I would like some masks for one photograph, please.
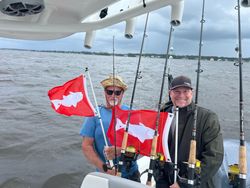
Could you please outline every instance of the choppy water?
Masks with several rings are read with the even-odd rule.
[[[107,74],[112,72],[112,56],[97,56],[73,54],[49,53],[0,50],[0,166],[0,188],[41,188],[70,187],[75,188],[79,187],[84,176],[94,168],[84,159],[81,150],[81,138],[79,132],[83,119],[79,117],[66,117],[55,113],[50,106],[46,91],[55,86],[60,85],[84,72],[85,67],[89,67],[98,102],[103,104],[102,91],[99,83]],[[211,109],[218,113],[225,138],[238,138],[239,126],[238,68],[234,66],[232,62],[202,62],[201,68],[205,71],[201,74],[200,81],[199,104]],[[140,108],[156,109],[160,89],[164,59],[143,58],[141,63],[142,79],[138,80],[134,106]],[[129,105],[137,64],[138,58],[115,57],[116,67],[117,72],[124,77],[130,87],[123,101]],[[250,129],[249,125],[250,117],[250,64],[244,63],[243,70],[244,123],[246,134],[246,140],[250,140]],[[182,74],[190,76],[195,84],[197,61],[171,60],[171,73],[175,76]]]

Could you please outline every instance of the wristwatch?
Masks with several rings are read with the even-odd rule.
[[[108,171],[108,167],[107,164],[103,163],[102,168],[104,172],[107,172]]]

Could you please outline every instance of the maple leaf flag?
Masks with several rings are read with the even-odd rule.
[[[48,91],[48,95],[51,102],[51,105],[54,110],[59,113],[62,114],[69,116],[73,115],[82,116],[93,116],[95,115],[95,111],[88,97],[87,92],[86,83],[85,85],[86,79],[85,77],[86,76],[82,75],[78,77],[71,80],[60,86],[55,87]]]
[[[131,146],[135,147],[137,151],[139,151],[141,155],[150,156],[152,142],[155,132],[157,116],[157,112],[152,110],[131,110],[130,115],[130,121],[128,129],[128,139],[127,146]],[[111,144],[115,146],[114,139],[115,135],[114,134],[114,126],[115,126],[116,142],[116,146],[121,147],[124,133],[126,128],[129,110],[123,110],[116,106],[112,111],[112,118],[107,134]],[[170,158],[168,144],[168,139],[170,127],[173,117],[172,113],[165,112],[161,112],[159,122],[158,128],[158,132],[159,136],[158,137],[157,152],[164,154],[166,160],[171,160]],[[115,119],[114,117],[115,114]],[[115,124],[116,122],[116,127]]]

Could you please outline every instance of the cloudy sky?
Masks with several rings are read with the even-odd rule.
[[[0,38],[0,48],[16,48],[42,50],[57,50],[111,52],[112,53],[113,35],[115,39],[115,52],[120,53],[139,53],[146,16],[139,16],[137,20],[134,37],[133,39],[126,39],[124,36],[125,24],[122,23],[97,31],[96,37],[91,50],[87,49],[83,47],[85,33],[78,33],[64,39],[47,41],[29,41],[15,40]],[[236,56],[235,48],[238,44],[237,17],[237,12],[235,8],[238,0],[221,0],[217,1],[213,0],[206,0],[205,7],[205,21],[204,25],[202,55],[211,55],[232,57]],[[185,0],[185,4],[183,17],[181,25],[175,28],[172,45],[175,54],[180,55],[198,55],[200,29],[200,25],[202,5],[202,0]],[[145,41],[143,52],[148,53],[165,53],[166,51],[169,32],[170,11],[170,7],[166,7],[150,13],[149,18],[147,32],[147,37]],[[245,8],[241,7],[241,14],[242,42],[243,57],[250,57],[250,8]]]

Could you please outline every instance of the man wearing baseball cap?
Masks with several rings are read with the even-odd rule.
[[[113,146],[108,146],[110,147],[105,146],[105,143],[103,135],[102,130],[98,117],[87,117],[84,122],[80,133],[83,137],[82,145],[82,149],[83,153],[87,160],[95,166],[97,171],[104,172],[115,176],[115,169],[110,169],[105,165],[106,159],[110,160],[115,158],[115,150],[119,156],[121,148],[116,148]],[[105,133],[107,133],[112,116],[112,109],[115,105],[119,105],[121,109],[125,110],[129,110],[129,107],[121,104],[124,93],[128,87],[127,85],[120,76],[115,76],[111,75],[106,78],[100,82],[104,90],[104,94],[106,101],[106,105],[99,106],[100,115],[102,120]],[[135,181],[140,181],[140,174],[138,170],[138,164],[133,160],[130,170],[122,169],[122,177]]]
[[[196,148],[196,158],[201,162],[200,187],[205,188],[214,188],[215,186],[213,181],[213,177],[218,170],[223,160],[223,155],[224,151],[223,146],[223,141],[219,121],[217,115],[213,112],[209,110],[199,106],[197,107]],[[192,137],[192,133],[194,122],[194,117],[195,105],[192,100],[193,96],[193,88],[191,83],[191,79],[185,76],[178,76],[172,80],[169,91],[169,95],[171,100],[166,103],[161,111],[173,112],[179,106],[178,133],[178,149],[177,164],[179,171],[178,176],[187,178],[187,167],[184,162],[187,162],[189,157],[190,143]],[[173,173],[169,174],[165,173],[165,177],[162,178],[156,182],[156,188],[165,188],[169,187],[172,188],[187,187],[187,185],[183,184],[178,177],[177,182],[173,182]],[[171,160],[174,161],[175,155],[175,149],[176,145],[175,140],[175,129],[170,128],[173,132],[170,131],[168,143],[170,152]],[[174,121],[171,126],[175,126],[175,121]]]

